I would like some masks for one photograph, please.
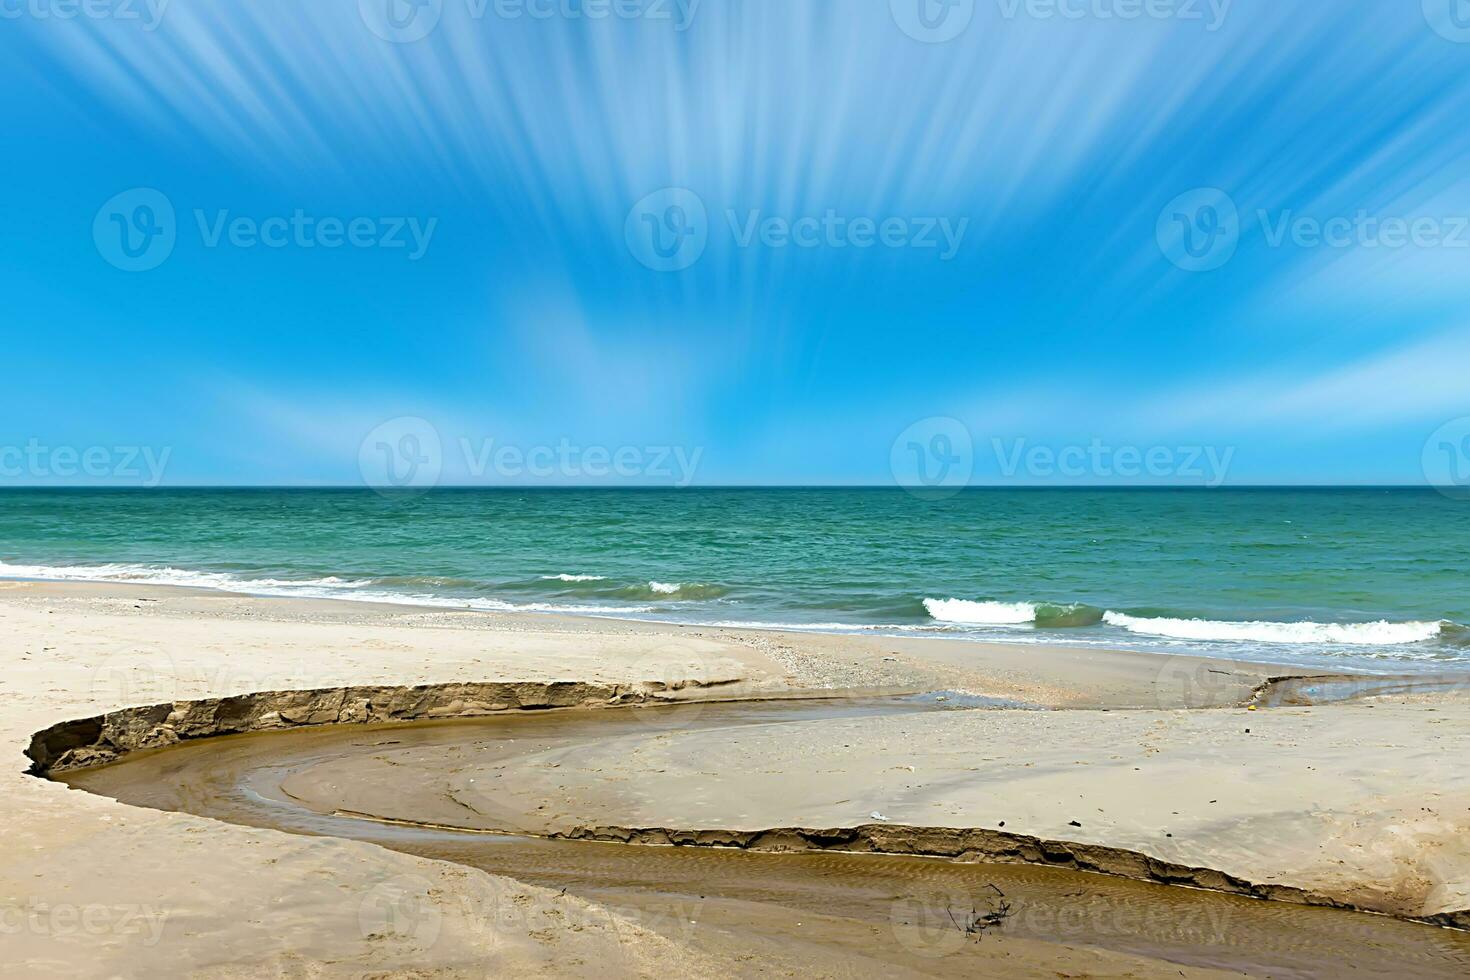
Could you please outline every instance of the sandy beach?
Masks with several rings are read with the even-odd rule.
[[[11,762],[0,817],[8,845],[0,867],[5,904],[0,957],[24,976],[318,976],[645,975],[935,975],[1004,967],[1005,975],[1212,976],[1217,967],[1133,943],[1002,928],[938,957],[917,956],[836,916],[806,938],[775,928],[779,902],[732,902],[697,923],[573,884],[558,890],[452,858],[412,840],[382,846],[324,830],[283,834],[265,817],[215,818],[198,786],[230,795],[208,735],[279,731],[223,741],[283,754],[303,732],[339,738],[272,778],[303,813],[554,838],[706,845],[789,854],[830,851],[833,862],[893,861],[867,851],[960,858],[1185,896],[1217,892],[1256,911],[1333,916],[1397,931],[1378,939],[1390,958],[1433,946],[1445,959],[1419,964],[1416,973],[1453,975],[1470,954],[1461,933],[1412,922],[1470,925],[1470,772],[1460,763],[1470,745],[1470,703],[1455,680],[1380,685],[1275,680],[1302,670],[1123,651],[720,629],[547,616],[491,614],[146,587],[0,583],[0,695]],[[94,772],[159,796],[138,806],[26,774],[33,767],[86,784],[90,766],[123,760]],[[462,725],[451,748],[417,732],[479,716],[519,728],[480,742]],[[407,890],[433,914],[432,938],[382,917]],[[615,854],[647,853],[651,862],[695,857],[700,851],[618,845]],[[566,717],[575,727],[537,737],[533,724]],[[770,704],[727,719],[725,700]],[[1283,917],[1282,932],[1311,932]]]
[[[485,978],[939,980],[1470,978],[1470,281],[1470,185],[1470,0],[1332,4],[1173,0],[887,0],[761,4],[665,0],[348,0],[336,3],[0,0],[0,125],[9,146],[0,469],[0,980],[481,980]]]

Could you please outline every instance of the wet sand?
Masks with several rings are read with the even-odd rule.
[[[900,969],[926,976],[962,976],[1037,959],[1039,949],[1106,951],[1134,961],[1131,975],[1179,975],[1177,967],[1272,977],[1321,976],[1327,963],[1338,976],[1463,976],[1470,972],[1470,934],[1359,913],[1270,902],[1073,871],[863,854],[766,854],[718,848],[654,847],[470,833],[391,824],[346,814],[321,795],[336,765],[347,760],[395,755],[394,768],[416,770],[371,790],[403,820],[416,813],[433,824],[446,804],[433,787],[462,763],[465,749],[556,750],[571,758],[587,745],[630,730],[715,732],[732,739],[749,726],[794,721],[947,715],[947,700],[894,698],[839,702],[774,702],[624,709],[616,713],[578,711],[360,729],[324,728],[217,738],[131,756],[123,762],[58,776],[73,786],[133,804],[188,812],[257,827],[359,839],[406,852],[458,863],[587,898],[679,940],[724,943],[797,949],[820,962],[860,964],[866,974]],[[978,936],[965,935],[966,913],[997,911],[1004,901],[1010,914]],[[313,792],[305,802],[287,789],[305,775]],[[1351,960],[1340,958],[1345,944],[1356,950]],[[360,799],[363,786],[340,786]]]
[[[394,741],[429,717],[528,727],[565,716],[596,725],[576,746],[525,736],[503,760],[486,751],[456,778],[518,759],[506,793],[451,796],[433,753],[384,781],[357,773],[428,748],[402,744],[323,760],[318,789],[350,770],[342,789],[418,783],[425,793],[379,792],[368,810],[408,803],[409,818],[443,804],[497,829],[625,832],[630,825],[735,828],[827,826],[840,846],[877,810],[866,839],[946,825],[963,828],[965,846],[999,840],[994,802],[1007,800],[1005,835],[1041,840],[1072,867],[1130,847],[1146,877],[1199,856],[1205,880],[1228,888],[1213,859],[1275,861],[1283,842],[1309,858],[1337,850],[1347,895],[1390,880],[1395,915],[1431,915],[1470,908],[1465,751],[1470,715],[1462,683],[1305,677],[1297,669],[1180,656],[922,639],[810,635],[237,596],[196,590],[0,582],[0,740],[12,762],[0,785],[0,962],[24,976],[600,976],[934,975],[961,963],[995,976],[1206,976],[1227,962],[1256,975],[1336,976],[1363,964],[1405,964],[1396,974],[1465,973],[1457,933],[1358,913],[1292,906],[1057,870],[838,853],[801,854],[626,846],[417,829],[346,818],[341,825],[285,828],[283,814],[336,822],[301,806],[198,816],[244,786],[262,806],[271,782],[207,778],[229,745],[372,735]],[[38,755],[64,767],[127,757],[114,771],[202,752],[198,800],[122,802],[24,774]],[[989,909],[995,883],[1016,907],[1007,925],[953,954],[926,956],[927,942],[950,943],[955,906]],[[715,706],[714,701],[889,696],[928,692],[931,702],[892,710],[800,704]],[[1066,813],[1026,780],[1042,768],[1059,788],[1101,798],[1116,822]],[[1236,908],[1227,954],[1180,908]],[[1146,807],[1177,802],[1188,835],[1142,821]],[[738,744],[709,719],[785,708],[798,714],[741,721]],[[1269,786],[1270,822],[1241,818],[1255,786]],[[1298,886],[1332,861],[1285,869],[1279,886]],[[1084,899],[1102,924],[1057,925]],[[955,703],[1030,709],[934,712],[940,695]],[[1283,764],[1335,768],[1331,777],[1292,779]],[[1122,780],[1136,768],[1151,773],[1147,795]],[[682,715],[608,704],[683,704]],[[678,904],[698,893],[701,910],[685,922]],[[1239,751],[1245,727],[1270,743]],[[1192,797],[1215,784],[1241,790],[1209,799]],[[940,822],[915,805],[958,807]],[[517,709],[582,704],[547,714]],[[931,880],[958,891],[924,892]]]

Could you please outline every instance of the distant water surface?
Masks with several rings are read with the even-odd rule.
[[[423,495],[385,496],[370,490],[0,490],[0,576],[192,585],[271,595],[303,595],[497,610],[552,611],[660,620],[1198,651],[1225,657],[1384,670],[1466,668],[1470,655],[1470,503],[1413,489],[1149,490],[972,490],[938,501],[894,489],[438,490]]]

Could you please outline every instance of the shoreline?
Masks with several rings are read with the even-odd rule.
[[[1194,707],[1235,704],[1266,681],[1291,678],[1417,677],[1393,672],[1320,668],[1296,662],[1226,658],[1213,654],[1043,642],[1009,642],[972,637],[774,629],[752,626],[715,625],[543,611],[506,611],[354,599],[249,594],[210,587],[47,580],[0,579],[0,598],[17,590],[35,599],[77,599],[126,604],[126,600],[151,603],[170,601],[189,614],[228,615],[228,605],[256,606],[287,619],[370,624],[389,622],[474,630],[709,638],[789,651],[811,646],[827,656],[837,648],[862,655],[858,663],[883,679],[878,683],[841,683],[865,678],[850,671],[823,672],[813,663],[802,664],[822,676],[796,672],[796,688],[918,690],[968,675],[1008,689],[1004,692],[964,689],[985,696],[1008,697],[1048,707]],[[1201,674],[1183,681],[1193,689],[1178,696],[1158,690],[1160,680],[1176,687],[1181,674]],[[1222,664],[1227,672],[1217,685],[1211,677]]]
[[[1386,675],[1470,672],[1470,661],[1442,663],[1431,657],[1391,654],[1376,655],[1366,652],[1377,647],[1396,648],[1404,643],[1329,645],[1330,650],[1314,652],[1303,643],[1253,641],[1251,647],[1234,656],[1231,648],[1237,641],[1141,635],[1125,631],[1116,638],[1089,640],[1038,632],[1035,639],[967,632],[984,624],[888,625],[821,623],[816,624],[686,620],[636,615],[624,610],[591,611],[580,608],[513,608],[476,607],[471,600],[402,596],[315,595],[233,589],[223,585],[115,581],[109,579],[32,577],[0,575],[0,587],[10,583],[44,586],[127,590],[136,589],[147,597],[151,591],[214,594],[271,601],[346,604],[371,608],[470,614],[515,619],[525,617],[528,623],[560,619],[591,623],[804,636],[859,637],[905,641],[944,641],[1010,648],[1041,648],[1048,652],[1062,649],[1165,657],[1194,656],[1243,665],[1253,669],[1268,667],[1294,671],[1299,675],[1336,674]],[[1386,620],[1357,625],[1389,625]],[[1134,645],[1129,645],[1128,636],[1135,636]],[[1440,624],[1460,628],[1446,620]],[[1333,663],[1336,657],[1350,662]]]
[[[24,964],[61,956],[75,976],[142,969],[168,973],[233,956],[258,968],[308,962],[328,973],[394,972],[430,962],[446,976],[481,969],[492,955],[505,967],[566,976],[568,956],[597,964],[614,948],[633,974],[656,962],[727,976],[730,964],[604,910],[609,927],[542,942],[539,929],[497,929],[454,908],[478,889],[520,894],[541,909],[549,896],[516,881],[337,838],[305,840],[166,811],[142,810],[25,775],[32,736],[55,726],[143,705],[168,705],[118,728],[160,746],[224,720],[238,726],[260,692],[356,688],[384,693],[462,685],[437,717],[490,716],[510,700],[496,684],[534,692],[525,704],[555,703],[558,685],[583,684],[573,701],[620,691],[701,706],[702,699],[832,697],[883,691],[963,692],[1051,710],[955,710],[899,719],[794,721],[731,746],[718,736],[674,728],[612,737],[586,747],[578,770],[531,765],[526,783],[504,801],[534,816],[536,799],[556,803],[537,818],[560,834],[593,827],[850,828],[879,810],[896,826],[965,828],[994,834],[998,805],[1007,812],[1004,833],[1083,848],[1120,850],[1415,918],[1444,921],[1470,907],[1470,855],[1463,844],[1470,791],[1451,764],[1470,705],[1459,690],[1357,690],[1355,700],[1300,707],[1242,706],[1270,682],[1302,672],[1203,657],[938,639],[768,632],[535,614],[503,614],[311,599],[255,598],[208,589],[0,581],[0,695],[10,703],[0,734],[14,753],[0,802],[0,827],[16,845],[0,865],[6,893],[41,903],[139,908],[162,897],[172,914],[206,926],[147,949],[113,935],[61,949],[49,937],[0,937]],[[427,951],[397,936],[369,938],[341,894],[369,895],[386,874],[431,881],[446,901],[438,940]],[[289,893],[291,909],[248,923],[232,914],[237,902],[269,905]],[[1070,828],[1078,807],[1051,807],[1080,793],[1110,814]],[[341,721],[345,695],[332,708],[298,702],[297,720]],[[1153,832],[1152,808],[1170,803],[1180,812],[1169,840]],[[1155,774],[1138,787],[1124,777],[1137,765]],[[1411,731],[1427,748],[1406,755],[1400,746]],[[309,943],[287,925],[314,922]],[[1190,800],[1208,789],[1222,806]],[[1258,741],[1240,738],[1241,726],[1263,733]],[[1300,822],[1315,809],[1331,822]]]

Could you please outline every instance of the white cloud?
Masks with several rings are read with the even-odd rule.
[[[1243,428],[1296,426],[1328,431],[1449,417],[1470,413],[1470,330],[1456,330],[1311,372],[1299,365],[1272,367],[1243,378],[1233,376],[1213,383],[1203,379],[1133,405],[1128,411],[1138,425],[1157,425],[1162,420],[1170,429],[1183,430],[1206,428],[1229,431]]]

